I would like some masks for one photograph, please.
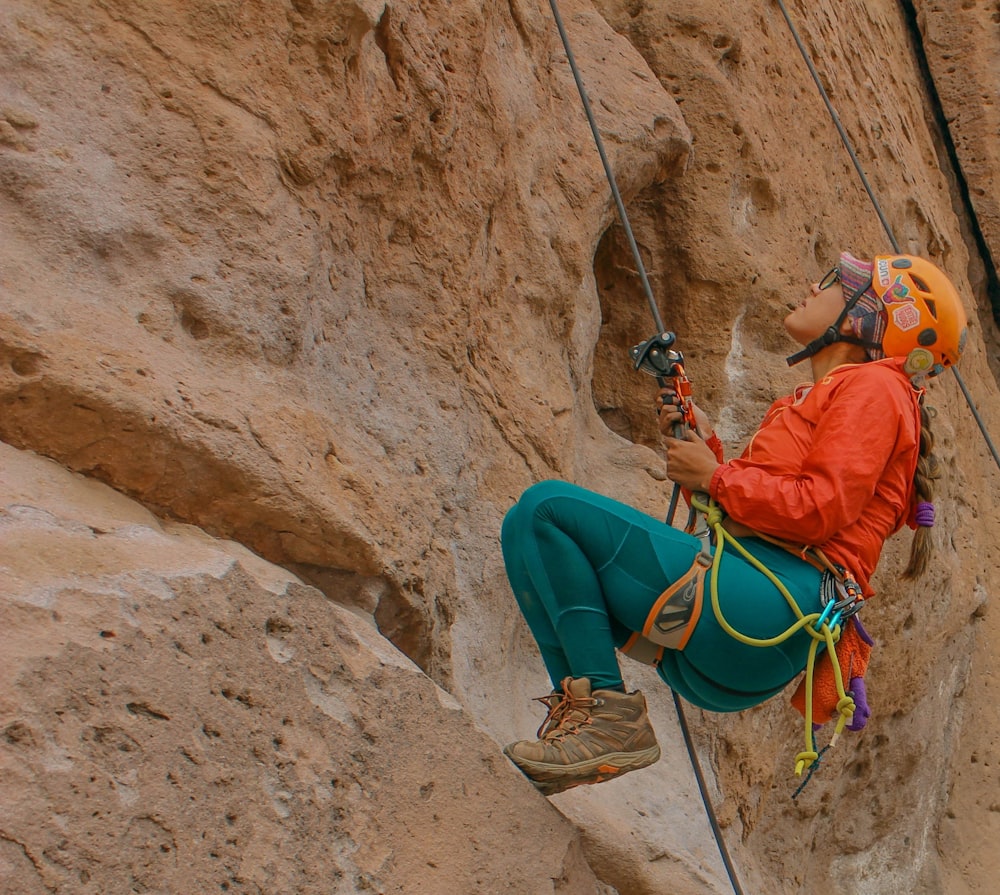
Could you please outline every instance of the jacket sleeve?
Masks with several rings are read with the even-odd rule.
[[[909,424],[913,416],[912,401],[906,390],[909,386],[893,374],[885,375],[852,375],[828,387],[835,389],[814,421],[811,439],[797,470],[787,471],[787,457],[767,456],[778,452],[772,440],[770,452],[761,452],[721,465],[711,480],[710,492],[735,520],[767,534],[799,543],[821,545],[841,529],[857,520],[872,497],[900,438],[901,427]]]
[[[713,452],[719,463],[724,463],[724,448],[721,440],[717,434],[713,431],[705,443]]]

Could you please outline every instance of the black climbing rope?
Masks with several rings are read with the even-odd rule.
[[[599,130],[560,14],[555,0],[549,0],[555,22],[566,53],[569,64],[592,132],[629,246],[633,254],[640,280],[658,331],[664,331],[664,325],[654,298],[622,198],[609,162]]]
[[[664,325],[654,298],[623,202],[612,170],[605,151],[604,146],[556,1],[548,0],[595,141],[629,246],[632,252],[643,289],[658,331],[663,333]],[[710,799],[695,747],[680,698],[676,692],[671,690],[680,727],[709,821],[730,881],[736,895],[744,895],[726,845],[723,833]]]
[[[798,48],[835,126],[843,144],[867,193],[877,215],[895,252],[902,253],[900,246],[874,192],[848,136],[821,80],[818,72],[788,12],[784,0],[776,0],[794,41]],[[961,375],[956,366],[951,367],[969,408],[984,438],[988,448],[999,469],[1000,467],[1000,456],[987,428]]]

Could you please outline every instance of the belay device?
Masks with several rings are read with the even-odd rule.
[[[682,353],[674,348],[676,337],[673,332],[663,331],[632,347],[629,352],[635,368],[654,376],[661,387],[672,386],[677,394],[683,421],[674,427],[674,437],[684,438],[684,426],[697,433],[691,382],[684,369]],[[675,484],[671,496],[666,519],[672,525],[681,488]],[[693,521],[689,516],[689,525]]]
[[[666,387],[669,379],[681,401],[680,409],[684,417],[684,423],[693,430],[697,430],[694,418],[691,383],[683,367],[684,358],[680,351],[673,349],[676,338],[674,333],[668,331],[659,333],[630,349],[629,354],[633,361],[634,368],[653,375],[661,386]]]

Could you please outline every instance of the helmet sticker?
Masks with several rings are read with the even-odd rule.
[[[911,303],[915,302],[915,298],[908,287],[902,283],[902,275],[898,275],[882,297],[883,302],[887,304],[902,302],[907,302]]]
[[[878,258],[876,268],[879,285],[883,287],[887,287],[891,281],[889,262],[889,258]]]
[[[905,332],[920,325],[920,314],[913,304],[905,304],[894,308],[891,310],[893,322],[898,330]]]
[[[934,364],[934,358],[930,351],[924,348],[916,348],[910,352],[904,365],[904,372],[911,376],[918,374],[927,372]]]

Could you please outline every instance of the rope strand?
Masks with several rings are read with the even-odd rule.
[[[823,85],[818,72],[788,12],[783,0],[776,0],[792,36],[807,66],[815,84],[839,134],[842,142],[849,155],[880,220],[896,253],[901,254],[899,245],[886,218],[836,111]]]
[[[629,246],[632,252],[643,289],[658,331],[662,332],[665,328],[653,295],[648,279],[621,195],[602,140],[565,28],[555,0],[549,0],[554,19],[570,65],[588,122],[592,132]]]

